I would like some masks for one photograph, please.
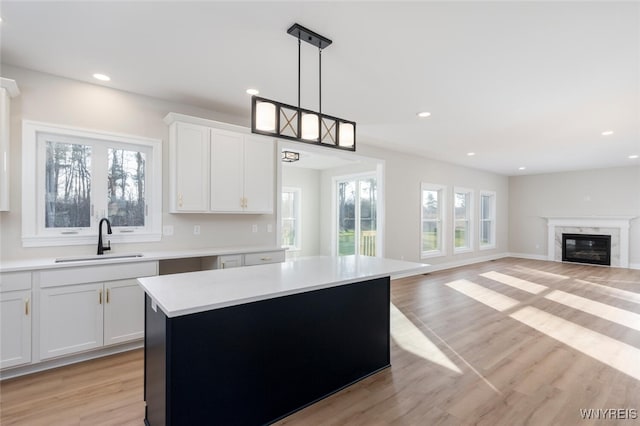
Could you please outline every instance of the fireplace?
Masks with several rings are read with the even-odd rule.
[[[584,263],[602,265],[611,265],[611,235],[570,234],[562,233],[562,261]]]

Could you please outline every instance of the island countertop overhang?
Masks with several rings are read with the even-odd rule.
[[[162,310],[167,317],[175,317],[280,297],[328,288],[387,276],[396,277],[416,275],[428,272],[428,265],[419,263],[364,256],[353,256],[336,257],[326,256],[305,257],[280,263],[260,265],[239,268],[203,271],[143,278],[139,278],[138,282],[154,304]]]

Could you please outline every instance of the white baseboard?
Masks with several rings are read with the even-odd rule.
[[[459,260],[438,264],[433,264],[429,266],[429,272],[434,272],[454,268],[474,264],[509,257],[509,253],[500,253],[496,254],[477,257]]]
[[[508,256],[511,257],[527,259],[536,260],[548,260],[548,259],[547,255],[538,254],[518,253],[508,253]]]
[[[630,263],[629,265],[629,269],[633,269],[640,270],[640,263]]]
[[[0,380],[11,378],[46,370],[76,363],[128,351],[144,347],[144,339],[134,341],[118,345],[85,352],[73,355],[58,358],[15,367],[0,371]]]

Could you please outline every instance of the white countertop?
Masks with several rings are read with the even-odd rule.
[[[118,257],[129,253],[122,250],[118,250],[104,255],[99,259],[56,263],[54,258],[38,258],[0,262],[0,272],[12,272],[47,269],[110,264],[138,262],[199,257],[218,256],[232,254],[248,254],[252,253],[285,250],[279,247],[269,246],[261,246],[257,247],[242,247],[208,248],[163,251],[134,252],[143,255],[139,257],[127,258]],[[86,258],[93,258],[93,255],[87,255]],[[80,255],[72,257],[82,258],[84,256]]]
[[[155,304],[169,317],[174,317],[274,298],[388,276],[396,278],[429,272],[425,264],[363,256],[344,256],[338,257],[318,256],[300,258],[287,262],[246,267],[139,278],[139,283]]]

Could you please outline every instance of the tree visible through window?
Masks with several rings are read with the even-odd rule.
[[[160,140],[27,121],[23,121],[23,177],[22,241],[25,247],[90,244],[94,244],[100,218],[108,217],[113,229],[112,242],[136,242],[159,241],[161,237],[162,157]]]
[[[108,218],[113,226],[144,226],[145,220],[145,154],[137,151],[131,151],[109,148],[108,153]]]
[[[90,226],[91,214],[91,146],[77,144],[48,141],[46,145],[45,202],[45,228],[81,228]]]
[[[491,248],[495,247],[495,210],[496,196],[495,192],[482,191],[480,197],[480,248]]]
[[[300,224],[301,192],[301,188],[283,187],[282,192],[281,210],[282,230],[282,246],[293,250],[297,250],[301,249],[301,228]]]
[[[454,250],[459,251],[466,251],[472,248],[471,230],[472,210],[473,199],[471,190],[459,188],[454,189]]]
[[[444,187],[439,185],[432,185],[423,183],[421,197],[421,251],[423,256],[427,256],[441,254],[443,250],[442,243],[443,239],[442,232],[443,234],[444,208]]]

